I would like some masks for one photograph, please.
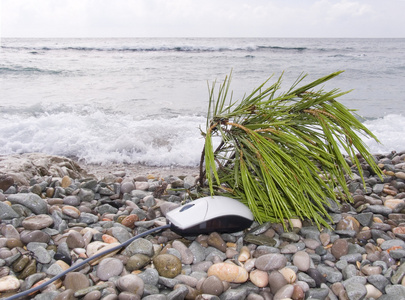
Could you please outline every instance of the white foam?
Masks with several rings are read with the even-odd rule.
[[[401,151],[405,150],[405,116],[394,114],[390,114],[380,118],[364,122],[364,125],[376,136],[380,143],[377,143],[374,139],[368,138],[363,139],[365,143],[369,148],[371,153],[382,153],[384,154],[393,151]]]
[[[114,163],[141,163],[152,166],[198,166],[204,143],[199,127],[205,128],[205,118],[201,116],[184,115],[173,118],[153,118],[137,119],[130,115],[114,113],[86,106],[79,109],[66,106],[49,107],[45,108],[36,106],[24,111],[11,110],[0,115],[0,154],[6,155],[20,153],[37,152],[71,157],[75,157],[87,163],[105,164]],[[401,151],[405,149],[405,117],[398,115],[388,115],[383,118],[367,121],[363,123],[380,139],[381,145],[372,139],[364,137],[364,141],[369,148],[371,153],[387,153],[393,150]]]
[[[199,133],[199,126],[205,122],[205,118],[194,116],[180,116],[168,119],[162,118],[137,120],[128,115],[109,114],[99,110],[94,110],[83,113],[78,113],[74,111],[58,111],[52,110],[52,113],[43,113],[38,116],[28,116],[19,114],[3,115],[0,124],[0,154],[8,154],[32,152],[37,152],[74,157],[83,160],[88,163],[96,163],[107,164],[112,162],[123,163],[144,163],[149,165],[168,166],[176,165],[181,166],[194,166],[198,165],[204,141]]]

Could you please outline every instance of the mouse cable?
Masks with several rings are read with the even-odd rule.
[[[56,280],[62,277],[68,273],[99,257],[119,249],[128,245],[135,240],[139,238],[150,234],[156,231],[165,229],[170,228],[171,224],[170,223],[165,225],[148,230],[135,236],[120,244],[112,248],[106,250],[84,260],[78,264],[71,267],[59,274],[53,277],[49,280],[35,287],[19,293],[11,296],[7,298],[0,298],[6,300],[12,300],[20,298],[28,295],[45,287]]]

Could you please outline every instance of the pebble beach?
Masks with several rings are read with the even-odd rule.
[[[330,203],[327,209],[332,219],[329,228],[319,228],[307,220],[292,219],[293,226],[285,230],[282,223],[255,223],[243,232],[221,234],[216,232],[194,236],[181,236],[166,228],[137,239],[125,247],[90,262],[22,299],[47,299],[124,300],[137,299],[154,300],[210,299],[289,300],[317,299],[322,300],[405,299],[405,151],[396,151],[386,154],[376,154],[375,158],[384,175],[382,180],[372,172],[366,163],[362,162],[365,178],[365,186],[358,175],[346,179],[354,202]],[[194,192],[194,186],[198,178],[198,168],[155,168],[125,165],[89,166],[65,157],[36,154],[0,156],[0,298],[4,299],[41,284],[86,259],[146,231],[166,224],[166,213],[186,202]]]

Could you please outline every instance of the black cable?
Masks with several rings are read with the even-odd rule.
[[[76,265],[72,266],[66,270],[40,285],[35,287],[6,298],[0,298],[6,300],[12,300],[20,298],[28,295],[43,288],[58,279],[64,276],[68,273],[99,257],[104,255],[108,253],[119,249],[128,245],[135,240],[139,238],[150,234],[156,231],[172,227],[170,223],[162,226],[151,229],[139,234],[120,244],[112,248],[105,251],[101,252],[86,259]]]

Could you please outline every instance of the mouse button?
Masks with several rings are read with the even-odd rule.
[[[190,203],[192,204],[187,204],[182,207],[179,211],[180,212],[182,212],[189,209],[195,205],[196,204]]]

